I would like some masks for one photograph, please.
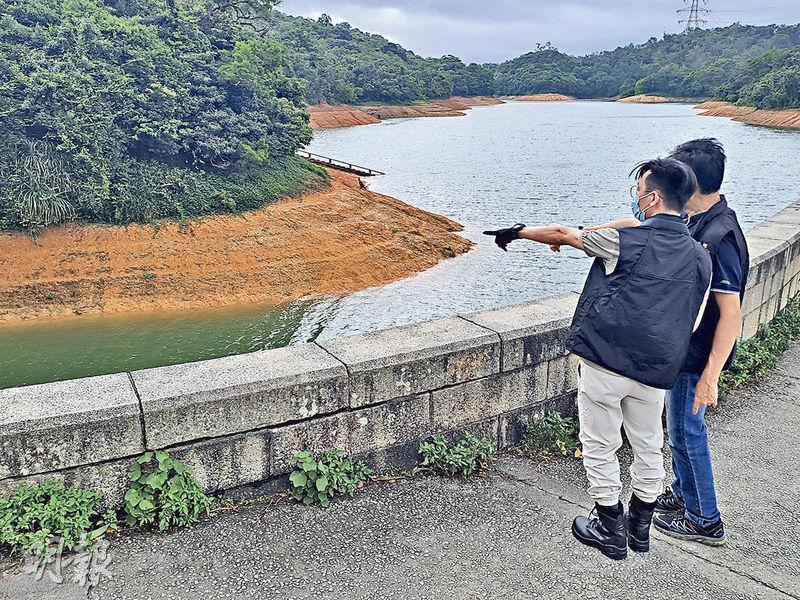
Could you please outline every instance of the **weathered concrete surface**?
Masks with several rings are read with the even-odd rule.
[[[566,354],[565,339],[579,295],[574,292],[549,299],[465,315],[465,318],[481,326],[496,332],[502,340],[502,371],[509,371],[543,362]]]
[[[447,317],[432,321],[360,335],[349,336],[318,343],[346,365],[350,376],[350,406],[356,408],[484,377],[500,371],[500,340],[497,334],[459,317]]]
[[[131,374],[142,403],[148,448],[161,448],[182,442],[263,428],[337,411],[346,406],[347,373],[343,365],[313,343],[234,356],[218,359],[143,370]]]
[[[581,463],[572,459],[543,464],[510,454],[501,458],[487,477],[461,481],[429,477],[372,486],[353,498],[336,502],[327,510],[302,507],[273,496],[220,513],[191,529],[164,534],[143,533],[115,536],[111,543],[113,579],[86,594],[69,587],[49,585],[15,573],[13,565],[0,578],[0,598],[29,599],[67,598],[114,599],[170,598],[371,599],[511,598],[575,599],[788,600],[800,598],[800,555],[796,550],[797,517],[793,506],[800,492],[796,463],[796,434],[800,425],[800,343],[785,356],[776,374],[760,386],[727,399],[710,417],[709,427],[721,508],[729,536],[728,546],[714,549],[673,540],[655,532],[650,554],[630,554],[626,561],[609,561],[574,541],[569,532],[571,518],[588,510]],[[623,473],[631,457],[623,452]]]
[[[0,479],[11,476],[23,476],[103,461],[140,452],[143,448],[138,401],[127,374],[115,374],[0,391]]]

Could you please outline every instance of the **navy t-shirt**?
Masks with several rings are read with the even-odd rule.
[[[732,234],[728,234],[721,241],[716,254],[712,261],[712,267],[713,271],[712,275],[711,292],[733,293],[740,294],[742,287],[742,279],[743,275],[741,265],[739,250]]]

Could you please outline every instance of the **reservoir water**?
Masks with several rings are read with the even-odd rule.
[[[716,137],[724,143],[729,160],[725,189],[746,230],[798,198],[797,152],[800,147],[800,132],[753,127],[722,118],[700,117],[690,105],[644,105],[589,101],[562,103],[519,103],[473,108],[465,117],[392,120],[374,125],[316,132],[310,151],[385,171],[387,175],[369,179],[370,188],[463,223],[463,235],[477,243],[473,250],[408,279],[342,297],[299,302],[279,307],[243,307],[130,316],[82,317],[47,323],[28,323],[0,326],[0,388],[204,359],[388,327],[511,304],[576,289],[582,282],[591,261],[574,250],[553,254],[547,248],[530,243],[515,243],[503,254],[481,230],[521,222],[528,224],[591,224],[629,215],[629,173],[638,161],[667,153],[679,142],[698,137]]]

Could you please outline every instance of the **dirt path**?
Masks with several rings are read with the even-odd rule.
[[[240,303],[270,303],[323,294],[347,293],[396,280],[431,267],[441,260],[467,251],[472,243],[454,233],[462,227],[444,217],[418,209],[399,200],[360,188],[356,177],[331,170],[331,188],[301,197],[282,200],[257,211],[198,219],[183,227],[177,223],[121,227],[69,225],[48,230],[35,241],[24,234],[0,233],[0,322],[85,314],[209,307]]]

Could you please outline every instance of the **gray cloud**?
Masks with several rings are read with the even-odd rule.
[[[642,43],[651,37],[681,31],[676,10],[684,6],[682,0],[548,0],[443,0],[439,1],[383,0],[284,0],[279,9],[290,14],[313,17],[326,12],[337,22],[343,20],[360,29],[382,35],[424,56],[458,55],[466,61],[485,62],[503,61],[534,49],[537,43],[550,42],[562,50],[572,54],[581,54],[610,49],[630,43]],[[722,26],[737,22],[761,25],[773,23],[800,23],[800,3],[787,0],[708,0],[708,26]]]

